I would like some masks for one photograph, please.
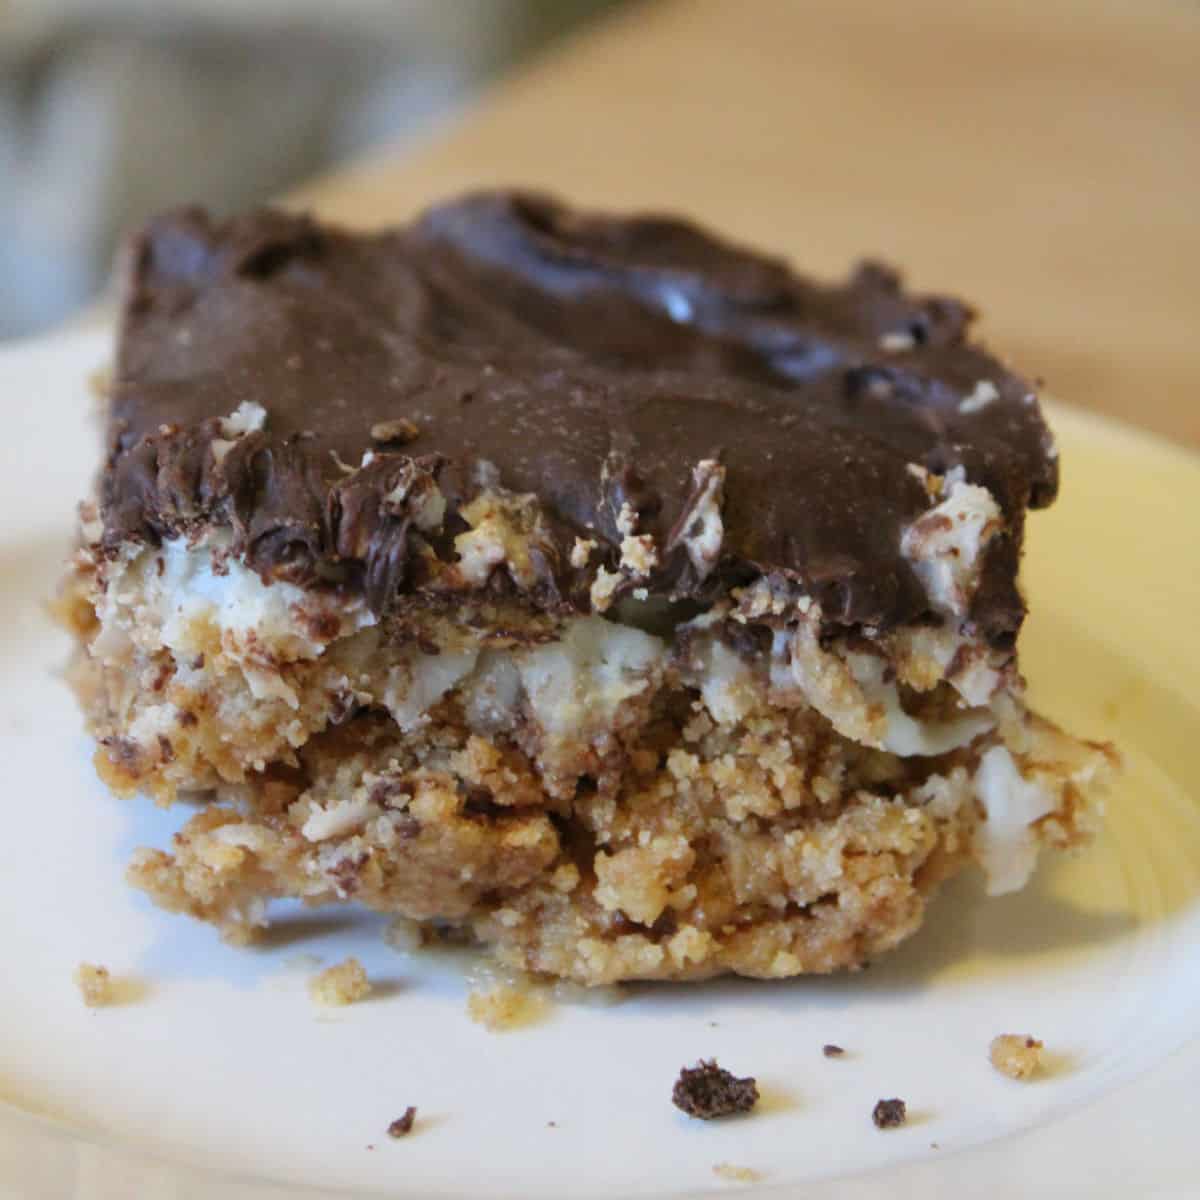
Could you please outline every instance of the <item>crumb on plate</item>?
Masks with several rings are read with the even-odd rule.
[[[387,1132],[389,1137],[396,1139],[403,1137],[412,1130],[417,1111],[416,1106],[408,1106],[402,1115],[391,1122],[388,1127]]]
[[[756,1182],[762,1179],[762,1173],[752,1168],[726,1163],[717,1163],[712,1168],[713,1174],[726,1181],[747,1184]]]
[[[673,1089],[672,1100],[675,1106],[692,1117],[707,1120],[748,1112],[754,1107],[760,1097],[754,1077],[739,1078],[721,1067],[713,1060],[699,1060],[695,1067],[682,1069]]]
[[[348,957],[343,961],[317,974],[309,983],[310,994],[317,1003],[328,1006],[342,1006],[354,1003],[366,997],[371,992],[371,986],[365,970],[357,957]]]
[[[102,965],[82,962],[75,968],[74,979],[85,1005],[92,1008],[111,1005],[115,998],[112,978],[108,969]]]
[[[882,1129],[899,1128],[907,1122],[907,1110],[905,1101],[899,1098],[879,1099],[873,1110],[872,1118],[877,1128]]]
[[[827,1058],[834,1058],[844,1056],[845,1052],[844,1048],[836,1044],[825,1044],[822,1049],[823,1055]]]
[[[992,1039],[989,1048],[989,1058],[992,1065],[999,1072],[1013,1079],[1022,1080],[1029,1079],[1042,1067],[1043,1042],[1029,1035],[1001,1034]]]

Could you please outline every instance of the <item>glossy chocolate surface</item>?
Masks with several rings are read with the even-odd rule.
[[[912,463],[938,474],[956,466],[996,495],[1008,529],[991,543],[971,620],[994,643],[1011,639],[1023,615],[1016,574],[1025,508],[1049,504],[1058,486],[1056,454],[1030,386],[966,337],[971,310],[957,300],[904,293],[894,272],[869,263],[835,286],[807,281],[776,259],[735,247],[679,219],[582,215],[541,196],[490,192],[436,206],[408,227],[356,236],[281,212],[258,212],[220,225],[196,210],[162,216],[135,238],[131,248],[102,495],[106,543],[167,537],[217,524],[233,529],[236,548],[263,577],[364,588],[377,609],[422,586],[422,558],[452,559],[458,510],[485,486],[536,495],[548,535],[539,547],[534,604],[585,608],[588,578],[569,559],[576,536],[598,542],[597,562],[618,569],[621,507],[658,546],[660,566],[636,583],[651,593],[706,599],[764,573],[780,573],[820,601],[829,623],[883,627],[923,619],[929,602],[900,550],[901,531],[931,503]],[[695,467],[706,459],[724,466],[721,550],[712,570],[698,573],[678,536],[696,500]],[[444,534],[423,533],[402,507],[382,501],[413,475],[435,479],[448,504]],[[266,426],[215,455],[221,419],[248,401],[266,409]],[[395,445],[379,438],[381,424],[412,422]]]

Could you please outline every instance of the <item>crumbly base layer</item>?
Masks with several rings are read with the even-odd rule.
[[[669,644],[649,633],[590,616],[561,626],[507,612],[410,613],[386,629],[329,600],[258,587],[231,604],[219,586],[205,605],[193,578],[182,583],[146,554],[117,573],[81,555],[61,605],[81,644],[72,676],[96,735],[100,774],[119,792],[148,791],[167,803],[182,789],[206,795],[167,850],[139,850],[128,878],[163,907],[209,921],[235,942],[251,939],[267,920],[269,901],[289,896],[316,905],[349,901],[478,940],[506,965],[594,986],[632,979],[698,979],[728,972],[769,979],[858,967],[914,933],[939,882],[975,861],[1002,891],[1022,885],[1040,847],[1081,844],[1094,820],[1086,793],[1111,764],[1111,750],[1074,740],[1022,708],[1015,673],[922,631],[905,641],[835,654],[822,647],[793,612],[784,650],[767,660],[752,621],[771,616],[768,597],[748,597],[745,646],[704,617]]]
[[[212,922],[234,941],[255,936],[270,898],[295,897],[315,905],[349,900],[435,927],[460,926],[511,966],[595,985],[630,979],[698,979],[729,971],[766,979],[859,966],[915,932],[937,884],[973,861],[981,818],[972,787],[972,754],[922,772],[842,743],[814,713],[764,714],[732,728],[716,727],[701,710],[680,726],[664,717],[631,756],[628,779],[613,795],[588,790],[568,803],[548,799],[528,758],[517,749],[467,733],[447,704],[432,727],[418,735],[400,736],[386,717],[362,716],[340,731],[315,738],[300,752],[300,767],[226,793],[187,821],[169,851],[140,850],[128,878],[163,907]],[[1037,842],[1067,846],[1087,836],[1087,818],[1053,729],[1029,718],[1026,768],[1059,777],[1060,804],[1036,829]]]

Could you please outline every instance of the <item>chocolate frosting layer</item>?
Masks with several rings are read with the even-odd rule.
[[[972,311],[954,299],[906,294],[890,268],[864,263],[843,283],[825,286],[796,275],[782,262],[724,242],[682,220],[656,216],[620,218],[577,213],[542,195],[485,192],[442,204],[407,226],[364,237],[322,226],[306,217],[266,210],[218,224],[196,209],[162,216],[132,240],[110,421],[109,456],[101,490],[106,545],[171,537],[217,524],[232,529],[237,551],[266,578],[362,589],[376,610],[428,585],[431,563],[454,561],[453,536],[468,527],[457,514],[484,488],[534,494],[538,510],[529,578],[508,580],[501,566],[488,586],[518,588],[538,606],[584,608],[597,564],[616,570],[629,529],[653,537],[660,561],[646,576],[621,582],[656,594],[705,600],[761,574],[782,574],[820,602],[828,623],[885,627],[926,617],[929,601],[900,550],[902,529],[931,505],[912,463],[940,475],[957,466],[993,493],[1006,516],[1007,532],[991,541],[971,622],[992,643],[1010,643],[1025,612],[1015,582],[1025,508],[1049,504],[1057,488],[1057,457],[1030,386],[965,337]],[[720,553],[701,570],[683,538],[714,463],[724,467]],[[267,410],[264,428],[235,437],[221,421],[244,403]],[[446,499],[444,520],[431,521],[412,506],[432,488]],[[577,536],[598,543],[587,571],[570,560]]]

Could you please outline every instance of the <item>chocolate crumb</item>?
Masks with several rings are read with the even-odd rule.
[[[842,1057],[845,1053],[844,1047],[834,1044],[825,1044],[822,1049],[823,1055],[828,1058]]]
[[[387,1130],[389,1137],[397,1139],[406,1135],[412,1130],[417,1110],[415,1106],[408,1106],[403,1115],[390,1123]]]
[[[721,1067],[713,1060],[699,1060],[695,1067],[682,1069],[673,1089],[672,1100],[676,1107],[693,1117],[708,1120],[750,1111],[760,1098],[754,1077],[739,1078]]]
[[[873,1121],[877,1128],[882,1129],[897,1128],[904,1125],[907,1119],[906,1103],[901,1098],[880,1099],[875,1106],[872,1115]]]
[[[414,422],[404,418],[375,423],[371,426],[370,435],[373,440],[380,443],[396,443],[405,444],[411,442],[417,438],[420,431]]]

